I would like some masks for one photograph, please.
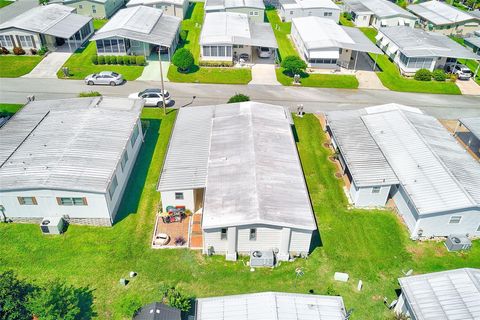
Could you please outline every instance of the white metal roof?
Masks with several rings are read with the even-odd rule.
[[[50,4],[48,5],[35,7],[5,22],[0,25],[0,30],[10,28],[15,28],[53,36],[63,38],[69,38],[89,22],[93,18],[80,15],[73,12],[75,8],[70,7],[58,4]]]
[[[354,50],[363,52],[382,53],[382,51],[373,43],[359,30],[355,28],[341,26],[331,19],[322,18],[315,16],[292,18],[292,23],[295,27],[306,48],[309,50],[335,48],[341,48]]]
[[[200,37],[200,45],[210,45],[219,44],[232,45],[234,44],[241,45],[260,46],[274,48],[278,47],[273,31],[269,23],[261,23],[250,21],[247,15],[242,13],[226,12],[211,12],[206,14]]]
[[[408,57],[444,57],[470,59],[478,59],[478,56],[469,50],[443,34],[425,31],[421,29],[404,26],[396,26],[392,27],[386,27],[380,28],[379,32],[376,38],[380,42],[384,37],[395,44],[398,48],[393,51],[399,50]]]
[[[120,37],[163,46],[170,47],[175,39],[181,22],[180,18],[173,16],[164,14],[163,10],[140,5],[120,10],[99,30],[95,34],[92,38],[92,40],[106,39],[112,37]]]
[[[280,2],[282,7],[286,10],[300,8],[304,10],[319,8],[324,8],[328,9],[337,10],[339,11],[340,9],[333,1],[329,0],[281,0]]]
[[[478,48],[480,48],[480,36],[474,36],[472,37],[464,38],[465,43],[469,43],[473,45]],[[479,55],[480,55],[480,51],[476,53]]]
[[[439,319],[448,320],[476,320],[480,319],[480,269],[466,268],[400,278],[399,281],[403,294],[411,309],[413,319],[420,320],[435,320]]]
[[[172,5],[170,4],[183,6],[185,2],[188,2],[188,0],[131,0],[126,3],[126,7],[130,7],[144,5],[144,6],[161,5],[165,4],[168,5]]]
[[[327,296],[272,292],[266,292],[262,293],[258,293],[207,298],[201,298],[197,299],[196,315],[196,320],[308,320],[344,320],[346,313],[342,297],[336,296]]]
[[[78,98],[74,99],[35,101],[27,104],[10,119],[0,130],[0,191],[13,190],[44,189],[71,190],[93,192],[105,192],[139,117],[143,105],[143,101],[118,98]]]
[[[400,16],[401,17],[416,18],[413,14],[407,11],[394,3],[390,1],[384,0],[345,0],[344,2],[349,6],[353,8],[357,7],[362,8],[360,12],[364,12],[366,8],[378,17],[383,18]]]
[[[265,9],[265,6],[263,0],[206,0],[204,8],[206,12],[213,11],[229,9],[238,8],[250,8]]]
[[[429,1],[410,5],[406,8],[418,16],[436,25],[440,25],[453,24],[467,21],[472,20],[478,20],[478,18],[471,15],[467,12],[463,11],[448,4],[447,3],[434,0]]]
[[[470,118],[462,118],[458,120],[478,139],[480,139],[480,117],[472,117]]]

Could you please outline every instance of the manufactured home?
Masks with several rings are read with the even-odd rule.
[[[344,0],[344,10],[352,15],[353,21],[357,27],[366,27],[371,26],[377,29],[389,26],[407,26],[411,28],[414,28],[417,18],[416,16],[392,2],[387,0]]]
[[[177,17],[183,20],[184,19],[189,7],[189,0],[129,0],[125,7],[146,6],[151,7],[163,10],[164,14]]]
[[[75,8],[77,13],[83,15],[91,17],[97,19],[102,19],[109,18],[115,14],[124,4],[124,0],[63,0],[63,4],[67,6]]]
[[[249,19],[252,21],[260,23],[264,21],[265,6],[263,0],[205,0],[205,14],[216,12],[229,12],[240,13],[248,15]]]
[[[338,24],[339,21],[341,10],[333,1],[329,0],[281,0],[279,14],[283,22],[284,21],[290,21],[294,18],[303,17],[313,16],[330,19]]]

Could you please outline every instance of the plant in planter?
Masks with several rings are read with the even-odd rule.
[[[174,55],[172,59],[172,63],[176,66],[179,72],[187,73],[190,69],[194,64],[194,60],[193,56],[189,50],[185,48],[180,48],[182,49],[177,50]]]
[[[174,242],[177,247],[178,246],[183,246],[186,242],[185,238],[181,236],[179,236],[174,239]]]
[[[26,53],[24,49],[19,47],[14,47],[13,49],[13,53],[16,55],[25,55],[25,53]]]

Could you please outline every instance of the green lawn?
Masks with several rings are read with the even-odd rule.
[[[179,44],[178,49],[184,47],[188,49],[192,54],[195,61],[195,65],[189,73],[180,73],[174,65],[170,65],[167,76],[171,82],[186,82],[236,84],[246,84],[252,80],[251,69],[227,68],[211,68],[199,67],[200,57],[200,47],[199,42],[204,13],[204,4],[200,2],[191,3],[186,17],[182,22],[182,30],[187,31],[187,37],[185,42]]]
[[[23,105],[21,104],[10,104],[0,103],[0,114],[5,114],[5,113],[9,114],[13,114],[19,110]]]
[[[359,84],[357,78],[353,75],[347,75],[325,74],[306,74],[301,80],[301,86],[312,87],[335,88],[340,88],[353,89],[358,88]],[[276,71],[277,79],[282,85],[291,86],[294,78],[288,76],[284,73],[282,68],[277,68]]]
[[[251,273],[243,261],[227,262],[222,256],[207,257],[190,250],[154,250],[149,247],[156,207],[160,200],[156,187],[169,137],[174,122],[175,112],[171,111],[164,117],[161,110],[150,108],[143,111],[142,120],[149,122],[145,140],[120,207],[119,220],[112,228],[78,226],[72,225],[63,236],[42,236],[37,225],[11,224],[0,224],[0,270],[13,269],[21,276],[41,283],[54,278],[64,279],[70,284],[90,287],[95,297],[94,307],[98,319],[128,319],[120,314],[120,301],[126,297],[139,297],[144,304],[159,299],[159,287],[161,282],[173,283],[184,292],[197,297],[265,291],[281,291],[307,293],[311,288],[316,294],[337,293],[344,297],[347,308],[355,308],[351,320],[384,320],[389,314],[383,304],[383,296],[394,299],[397,286],[396,278],[402,275],[402,270],[414,269],[416,274],[460,267],[480,266],[480,241],[475,242],[472,251],[464,253],[448,253],[442,243],[414,243],[409,240],[404,227],[393,212],[374,210],[349,210],[340,181],[334,177],[334,165],[327,159],[332,153],[323,146],[324,134],[316,118],[312,115],[295,119],[299,151],[321,236],[322,246],[316,248],[307,260],[300,259],[292,263],[283,263],[276,269],[258,269]],[[336,270],[350,273],[351,280],[347,283],[333,282],[333,274]],[[118,280],[133,270],[139,273],[125,288],[118,284]],[[305,273],[295,286],[295,270],[302,266]],[[364,283],[364,289],[359,293],[355,287],[360,278]]]
[[[340,21],[339,21],[341,25],[349,27],[355,27],[355,23],[354,25],[353,21],[347,20],[341,13],[340,17]]]
[[[291,30],[291,22],[282,22],[280,18],[277,13],[276,9],[266,9],[265,13],[268,21],[271,25],[275,35],[279,49],[278,47],[279,59],[280,61],[284,58],[291,55],[298,56],[298,54],[294,46],[289,37]]]
[[[35,55],[36,56],[23,55],[25,56],[5,55],[0,55],[0,78],[14,78],[22,76],[32,71],[35,67],[42,59],[43,57]]]
[[[1,0],[0,1],[0,8],[2,8],[7,6],[13,3],[15,1]]]
[[[70,74],[69,79],[84,79],[87,75],[103,71],[112,71],[117,72],[123,75],[124,79],[129,80],[135,80],[142,74],[144,67],[142,66],[107,65],[94,65],[91,61],[91,57],[96,54],[96,46],[95,42],[90,42],[85,49],[79,49],[68,59],[64,66],[69,68]],[[57,74],[58,78],[64,78],[62,70],[60,69]]]
[[[104,26],[108,21],[108,19],[94,19],[93,22],[94,30],[98,30]]]
[[[397,66],[384,54],[376,56],[375,54],[369,54],[373,59],[377,59],[377,66],[382,70],[376,73],[384,86],[393,91],[412,92],[425,93],[448,94],[461,94],[460,90],[456,84],[452,82],[443,82],[429,81],[427,82],[410,79],[403,77],[398,70]],[[373,42],[376,42],[375,37],[377,34],[377,30],[373,28],[360,28],[365,35]]]

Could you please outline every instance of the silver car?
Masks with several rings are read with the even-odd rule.
[[[462,64],[458,64],[452,63],[446,65],[446,71],[457,75],[458,79],[463,80],[468,80],[472,77],[472,73],[470,69],[466,66]]]
[[[108,71],[104,71],[99,73],[88,75],[85,79],[85,83],[88,85],[107,85],[114,86],[122,84],[124,80],[122,75],[115,72]]]

